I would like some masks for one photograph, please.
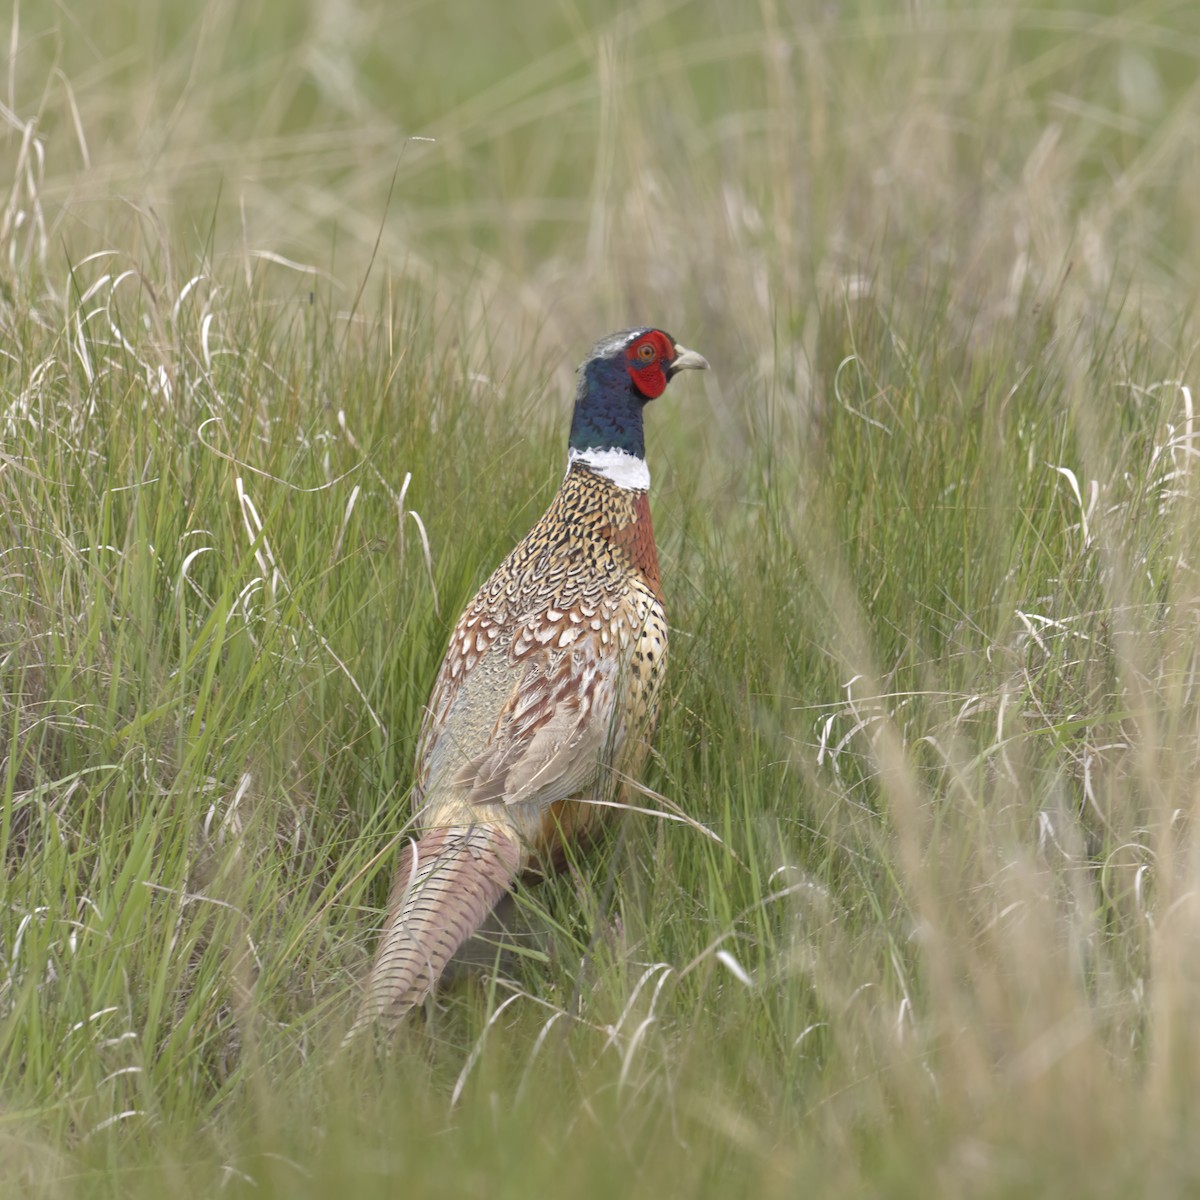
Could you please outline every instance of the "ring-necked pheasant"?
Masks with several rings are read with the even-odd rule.
[[[648,496],[649,474],[644,457],[643,410],[681,369],[707,369],[707,360],[656,328],[618,332],[599,342],[579,369],[566,475],[547,512],[488,579],[457,622],[428,705],[418,748],[415,792],[417,839],[402,849],[385,924],[354,1033],[378,1019],[393,1024],[426,997],[454,954],[527,868],[548,868],[607,811],[590,802],[620,794],[619,778],[640,770],[657,710],[667,648],[667,631]]]

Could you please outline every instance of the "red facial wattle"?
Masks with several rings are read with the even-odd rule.
[[[661,331],[651,330],[631,343],[626,350],[626,366],[634,386],[640,394],[648,400],[662,396],[668,381],[667,371],[675,355],[675,349],[670,340]]]

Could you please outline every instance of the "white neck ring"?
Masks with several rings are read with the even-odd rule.
[[[568,470],[577,463],[604,477],[619,487],[627,490],[648,491],[650,484],[650,474],[645,460],[626,451],[617,448],[603,449],[589,448],[582,451],[571,447],[568,454]]]

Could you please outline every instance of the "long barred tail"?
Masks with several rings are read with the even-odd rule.
[[[377,1020],[390,1027],[424,1000],[457,950],[477,929],[515,880],[520,866],[520,849],[514,837],[491,824],[436,828],[402,850],[386,922],[358,1017],[346,1038],[347,1042]]]

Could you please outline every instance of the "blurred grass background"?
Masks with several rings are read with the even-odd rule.
[[[1200,1171],[1194,1135],[1200,1066],[1197,800],[1195,375],[1200,214],[1200,11],[1192,4],[599,4],[24,2],[12,8],[0,81],[0,820],[0,1173],[20,1195],[580,1194],[1188,1195]],[[597,335],[643,321],[665,326],[716,368],[679,384],[647,414],[655,512],[672,626],[670,690],[645,807],[575,872],[521,894],[536,936],[522,954],[448,989],[381,1065],[338,1054],[402,832],[418,718],[455,614],[551,495],[560,474],[574,366]]]

